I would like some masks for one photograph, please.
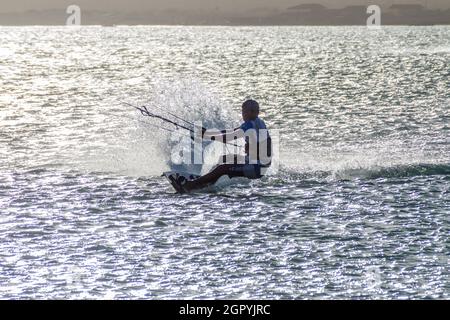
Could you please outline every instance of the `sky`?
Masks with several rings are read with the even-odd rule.
[[[201,9],[205,11],[216,10],[235,13],[260,8],[270,8],[285,9],[289,7],[304,3],[318,3],[323,4],[330,8],[343,7],[356,4],[363,5],[377,4],[383,6],[389,6],[393,4],[421,4],[433,9],[450,9],[450,0],[32,0],[16,0],[12,1],[6,0],[0,0],[0,12],[18,12],[32,10],[43,10],[67,8],[68,5],[75,4],[79,6],[84,10],[116,11],[129,12],[155,11],[171,9],[190,11]]]

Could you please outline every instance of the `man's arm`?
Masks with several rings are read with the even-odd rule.
[[[227,141],[231,141],[239,139],[244,137],[244,131],[240,128],[235,128],[237,129],[229,130],[224,130],[220,131],[216,130],[208,130],[204,131],[203,135],[203,139],[206,139],[219,142],[226,143]]]

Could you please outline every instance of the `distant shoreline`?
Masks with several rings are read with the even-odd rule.
[[[69,26],[69,28],[90,27],[102,27],[106,28],[123,27],[192,27],[359,27],[364,28],[368,26],[364,25],[350,24],[334,25],[292,24],[269,24],[251,25],[213,24],[124,24],[112,25],[90,24],[83,24],[79,26]],[[446,26],[450,26],[450,23],[446,24],[385,24],[381,25],[381,28],[386,27],[423,27]],[[21,25],[5,24],[0,24],[0,27],[67,27],[66,25],[60,24],[25,24]]]
[[[367,13],[368,6],[350,6],[340,9],[331,9],[318,5],[300,5],[283,10],[260,13],[251,11],[232,14],[231,13],[202,11],[203,12],[177,11],[110,12],[104,11],[81,11],[81,25],[102,25],[106,26],[121,25],[163,25],[172,26],[176,25],[191,26],[359,26],[365,26],[371,14]],[[417,26],[450,25],[450,9],[444,10],[431,10],[419,5],[395,5],[381,11],[381,25],[400,25]],[[0,13],[0,25],[7,26],[28,26],[33,25],[54,26],[65,25],[68,15],[65,8],[42,11],[35,11]]]

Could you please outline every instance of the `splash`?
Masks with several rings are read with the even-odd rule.
[[[196,165],[183,163],[183,157],[180,153],[184,150],[191,150],[190,132],[158,120],[145,118],[131,108],[121,106],[120,110],[122,117],[111,124],[121,128],[115,131],[113,138],[107,138],[102,147],[102,153],[98,155],[98,148],[90,153],[85,164],[92,171],[104,171],[133,176],[159,176],[163,171],[172,170],[178,170],[190,172],[196,174],[204,173],[210,170],[213,165]],[[147,97],[129,102],[137,106],[145,105],[150,111],[164,116],[189,127],[186,123],[200,123],[207,128],[225,129],[235,127],[239,122],[238,114],[234,114],[231,106],[220,97],[212,93],[212,89],[195,79],[182,79],[174,82],[160,81],[153,85]],[[205,163],[215,163],[226,149],[220,143],[205,143]],[[175,115],[185,121],[184,123],[169,114]]]
[[[221,98],[214,94],[211,89],[196,79],[183,79],[174,83],[163,81],[156,84],[153,89],[149,97],[144,101],[139,101],[160,113],[163,109],[169,114],[174,114],[190,123],[200,123],[207,128],[225,129],[235,126],[238,122],[238,117],[232,111],[232,107]],[[182,130],[177,130],[176,133],[163,132],[157,144],[157,150],[163,156],[166,166],[172,170],[183,170],[194,173],[204,173],[210,169],[210,166],[192,165],[182,163],[179,150],[191,150],[190,146],[191,142],[189,132]],[[219,157],[223,151],[223,147],[217,143],[210,143],[205,146],[205,163],[214,163]]]

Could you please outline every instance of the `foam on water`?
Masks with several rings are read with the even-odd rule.
[[[138,177],[151,175],[157,176],[166,170],[178,170],[191,172],[196,174],[209,172],[220,156],[229,152],[234,148],[215,143],[204,144],[206,164],[202,166],[181,163],[183,159],[178,154],[182,149],[192,152],[189,132],[158,120],[146,118],[132,108],[119,102],[116,106],[119,116],[114,118],[121,130],[102,143],[102,152],[98,154],[98,146],[91,152],[95,155],[86,158],[83,164],[85,170],[114,173]],[[429,167],[446,165],[450,162],[448,155],[432,150],[427,150],[427,142],[386,139],[351,144],[344,142],[328,147],[313,144],[293,145],[281,130],[280,139],[285,140],[279,158],[275,159],[273,165],[277,170],[270,169],[268,175],[278,174],[278,165],[285,172],[296,174],[321,177],[326,176],[332,179],[346,179],[379,176],[383,173],[390,175],[398,169],[419,166]],[[192,127],[170,115],[170,113],[192,123],[199,123],[208,128],[233,128],[239,124],[239,113],[221,97],[213,93],[212,89],[197,79],[188,78],[170,82],[162,80],[153,83],[148,89],[147,97],[129,101],[136,106],[148,106],[149,110],[169,118],[185,126]],[[168,132],[159,127],[176,130],[175,133]],[[431,170],[424,173],[435,172]]]
[[[428,168],[445,168],[450,166],[450,160],[446,154],[431,151],[418,144],[409,145],[404,141],[386,140],[388,141],[379,141],[362,145],[350,145],[342,144],[331,147],[311,146],[306,146],[305,149],[295,148],[284,150],[281,156],[281,166],[284,171],[294,173],[320,177],[326,176],[333,179],[338,179],[367,178],[376,176],[383,177],[383,172],[388,177],[392,176],[398,169],[406,174],[405,170],[409,168],[418,175],[422,171],[414,169],[419,167]],[[424,170],[423,174],[439,173],[439,170]],[[441,173],[445,174],[446,170]]]

